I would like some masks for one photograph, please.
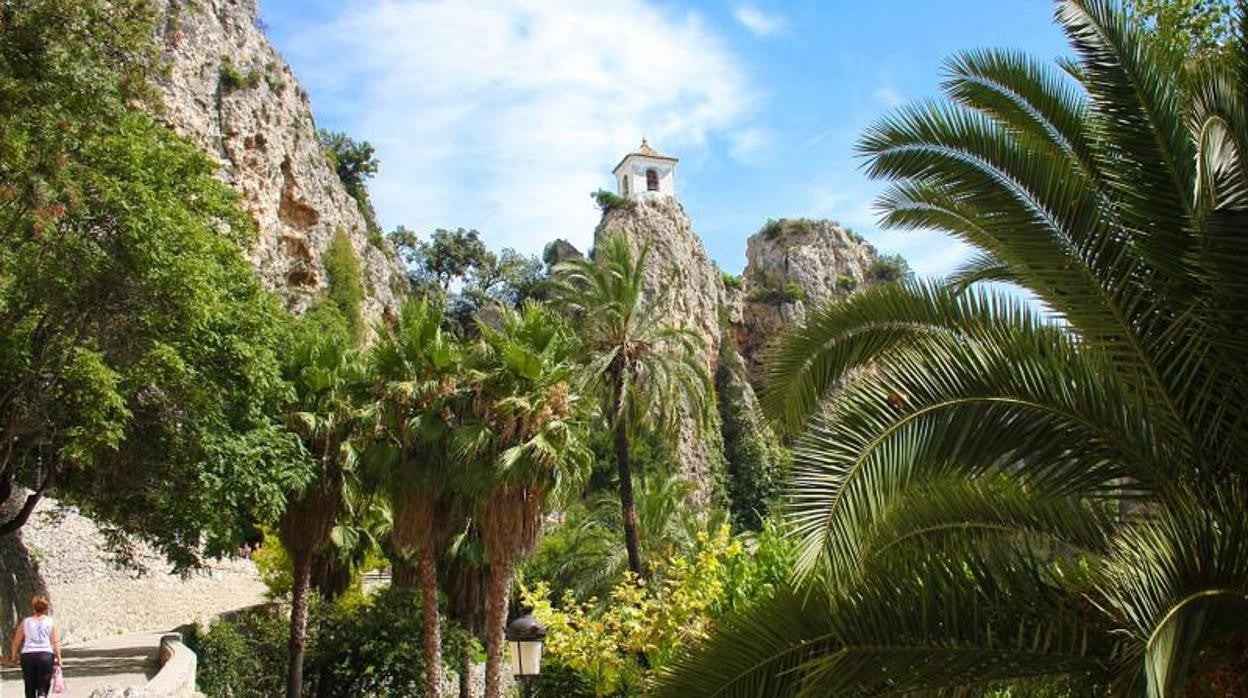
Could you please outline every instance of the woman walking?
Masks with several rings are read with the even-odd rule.
[[[55,667],[61,664],[60,636],[52,617],[48,615],[49,605],[48,598],[36,595],[31,602],[33,615],[24,619],[15,631],[12,643],[10,661],[17,663],[19,659],[24,681],[26,698],[41,698],[49,695]]]

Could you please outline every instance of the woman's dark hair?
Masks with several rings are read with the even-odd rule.
[[[37,595],[32,598],[31,603],[31,607],[35,614],[43,614],[47,612],[50,606],[49,600],[45,596]]]

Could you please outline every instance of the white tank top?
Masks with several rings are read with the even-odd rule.
[[[40,617],[28,617],[23,622],[23,630],[24,638],[21,653],[53,652],[52,641],[54,622],[50,616],[46,615]]]

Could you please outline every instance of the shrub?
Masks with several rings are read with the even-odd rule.
[[[546,656],[549,662],[577,673],[581,681],[571,680],[560,670],[555,672],[561,685],[570,687],[567,695],[580,695],[590,685],[595,696],[644,695],[655,674],[691,644],[708,638],[716,620],[731,610],[741,609],[770,594],[786,580],[792,560],[779,552],[784,537],[776,535],[773,549],[764,550],[755,542],[753,555],[747,553],[747,539],[731,536],[726,525],[699,535],[695,551],[672,561],[662,576],[643,586],[628,578],[611,590],[609,603],[599,605],[596,599],[578,600],[568,592],[557,605],[544,582],[521,590],[524,604],[533,608],[533,614],[547,624]],[[650,665],[644,668],[637,658],[644,652]],[[768,561],[768,567],[756,567],[754,557]]]
[[[255,564],[261,579],[267,588],[266,595],[271,600],[288,598],[293,586],[293,566],[290,556],[274,532],[266,530],[263,545],[252,553],[251,558]]]
[[[335,605],[322,602],[314,595],[308,625],[308,645],[304,668],[306,693],[321,698],[345,698],[364,695],[424,697],[421,609],[418,597],[411,591],[386,589],[370,597],[351,594]],[[287,664],[288,614],[283,606],[275,604],[250,609],[217,619],[208,629],[199,627],[187,637],[188,646],[199,655],[198,690],[215,698],[264,698],[283,694]],[[458,657],[465,633],[447,626],[443,631],[445,658]]]
[[[394,257],[396,253],[394,248],[389,241],[383,231],[378,228],[370,227],[368,232],[367,239],[369,244],[376,249],[380,251],[388,257]]]
[[[285,89],[285,82],[282,77],[280,69],[276,62],[270,61],[264,65],[264,80],[272,91],[279,94]]]
[[[724,272],[723,271],[722,276],[723,283],[726,288],[737,290],[741,289],[743,285],[743,281],[741,277]]]
[[[782,240],[795,235],[811,235],[814,231],[814,222],[809,219],[803,218],[791,219],[784,218],[780,219],[769,219],[759,231],[766,240]]]
[[[857,282],[853,277],[846,274],[837,274],[836,279],[836,289],[847,292],[855,290]]]
[[[411,591],[387,589],[368,599],[336,605],[318,621],[310,672],[316,676],[319,696],[348,698],[355,696],[423,696],[423,632],[420,599]],[[456,657],[458,653],[446,652],[444,657]],[[444,637],[457,636],[453,633],[444,633]]]
[[[880,257],[873,262],[868,271],[868,277],[872,282],[883,283],[899,281],[909,279],[913,274],[905,258],[898,254]]]
[[[806,301],[807,295],[805,289],[795,282],[789,282],[785,284],[783,292],[785,297],[788,302]]]
[[[199,626],[187,636],[187,645],[198,655],[197,688],[206,695],[223,698],[261,698],[284,694],[287,659],[288,620],[286,613],[277,604],[245,610],[216,620],[207,629]]]
[[[626,210],[630,210],[635,207],[635,203],[631,200],[604,189],[600,189],[590,195],[602,211]]]
[[[223,56],[219,72],[219,82],[224,90],[232,90],[244,88],[254,88],[258,86],[261,80],[260,72],[253,69],[244,74],[240,72],[229,57]]]
[[[342,230],[338,228],[326,250],[323,259],[328,279],[328,297],[339,310],[346,320],[352,336],[358,339],[363,335],[364,324],[361,312],[361,307],[365,294],[359,262],[349,239]]]
[[[534,684],[534,689],[533,693],[536,698],[595,698],[599,695],[595,691],[593,683],[580,673],[556,660],[549,660],[543,659],[540,677]],[[626,693],[616,692],[616,696],[626,696]]]
[[[350,195],[355,198],[366,218],[370,217],[371,205],[368,200],[366,182],[378,172],[380,165],[379,161],[375,156],[375,149],[369,141],[357,141],[345,133],[323,129],[319,129],[317,136],[327,160]],[[364,212],[365,205],[370,210]]]
[[[740,529],[759,529],[779,488],[780,481],[787,464],[787,458],[774,433],[755,406],[752,410],[748,396],[750,386],[743,361],[732,342],[721,342],[716,376],[716,400],[721,420],[721,427],[728,472],[727,486],[730,512],[734,525]]]

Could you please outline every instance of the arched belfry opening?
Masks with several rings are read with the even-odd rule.
[[[621,196],[636,200],[660,197],[675,197],[675,167],[678,162],[677,158],[661,154],[656,150],[643,138],[640,146],[623,158],[613,171],[617,178],[618,192]],[[644,180],[645,186],[640,185]]]

